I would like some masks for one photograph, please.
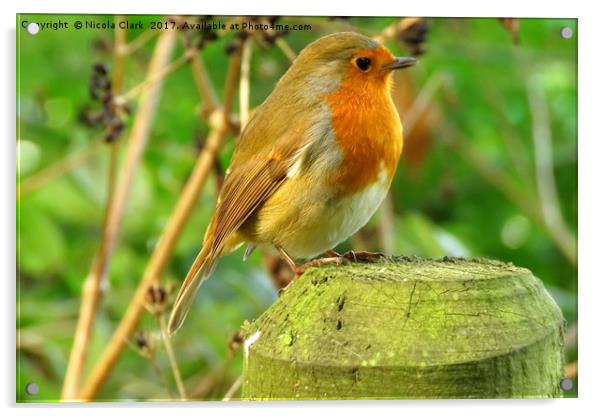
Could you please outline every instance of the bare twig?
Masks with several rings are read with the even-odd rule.
[[[240,387],[242,383],[242,375],[241,375],[237,377],[237,378],[225,394],[222,400],[223,401],[230,401],[234,395]]]
[[[191,61],[191,66],[194,79],[200,94],[203,99],[203,105],[209,114],[216,110],[219,106],[219,102],[217,95],[209,78],[204,62],[199,54],[194,49],[189,54]]]
[[[240,67],[240,56],[237,52],[231,55],[227,76],[224,102],[222,110],[214,113],[210,118],[212,129],[194,167],[193,171],[187,182],[165,229],[150,259],[140,283],[121,321],[113,334],[112,338],[94,367],[82,391],[82,400],[91,400],[97,395],[105,381],[117,362],[124,348],[127,344],[127,340],[135,330],[144,309],[145,297],[149,287],[158,282],[171,257],[173,249],[179,237],[195,206],[202,189],[212,168],[214,159],[228,130],[227,120],[232,107],[235,89]]]
[[[117,50],[124,55],[129,55],[140,49],[142,47],[149,41],[153,39],[157,34],[161,33],[160,31],[148,29],[146,30],[130,42],[124,46],[121,50]]]
[[[379,208],[379,221],[378,230],[381,250],[387,255],[392,255],[394,251],[395,235],[395,215],[392,195],[389,193]]]
[[[288,59],[292,62],[294,61],[297,55],[294,51],[286,41],[286,40],[280,37],[275,40],[275,43]]]
[[[419,22],[424,19],[421,17],[407,17],[393,23],[381,31],[381,33],[372,37],[380,43],[384,43],[396,37],[400,33],[405,31],[413,25]]]
[[[124,16],[116,16],[116,24],[114,54],[113,96],[117,96],[121,93],[124,79],[125,55],[122,51],[127,41],[126,30],[120,27],[120,23],[127,21]],[[108,208],[111,206],[114,195],[115,186],[116,182],[119,153],[119,147],[121,140],[115,139],[109,143],[110,151],[110,155],[107,186],[107,210],[104,227],[105,230],[108,222],[109,212]]]
[[[573,379],[576,379],[578,375],[578,361],[573,361],[565,366],[564,370],[566,379],[567,378]]]
[[[555,181],[553,156],[548,108],[542,88],[533,80],[528,80],[526,87],[533,120],[532,125],[532,136],[534,145],[535,163],[535,176],[543,218],[550,235],[566,258],[573,264],[577,263],[576,238],[568,227],[562,215]]]
[[[199,399],[205,399],[219,391],[226,377],[226,369],[227,365],[220,365],[207,370],[209,371],[201,375],[197,375],[191,384],[195,386],[189,395],[190,398]]]
[[[536,197],[531,193],[518,186],[509,174],[504,170],[498,166],[488,161],[467,139],[454,137],[457,133],[453,127],[449,126],[448,131],[450,132],[447,138],[448,144],[488,182],[494,186],[514,204],[529,216],[537,220],[541,220],[541,214]]]
[[[500,132],[499,136],[504,142],[506,149],[518,175],[525,180],[529,181],[529,185],[535,185],[531,182],[534,176],[533,171],[530,163],[528,150],[526,145],[526,141],[521,138],[507,117],[497,117]],[[504,99],[496,87],[486,83],[483,87],[483,96],[491,108],[495,108]]]
[[[18,199],[45,185],[73,169],[86,163],[91,157],[95,155],[102,146],[103,142],[100,136],[93,139],[86,147],[73,153],[41,170],[23,179],[18,186]]]
[[[137,168],[150,131],[150,125],[154,116],[160,92],[161,83],[156,83],[142,93],[139,100],[139,109],[130,136],[123,169],[121,173],[119,182],[109,205],[101,245],[83,287],[82,300],[79,317],[64,383],[62,395],[62,400],[75,400],[78,396],[77,389],[80,385],[80,380],[85,362],[96,310],[101,296],[102,286],[116,240],[129,193],[134,174]],[[149,66],[147,78],[153,77],[155,73],[160,71],[168,62],[175,44],[176,33],[172,31],[166,31],[159,39]]]
[[[438,72],[430,77],[422,88],[420,92],[413,102],[412,105],[404,115],[403,120],[403,128],[404,136],[410,137],[416,123],[431,104],[436,93],[448,80],[447,76],[440,72]]]
[[[161,336],[167,353],[170,365],[178,391],[181,400],[186,400],[187,396],[180,372],[178,367],[177,362],[172,346],[167,330],[167,326],[165,320],[164,314],[161,314],[158,318],[159,323],[161,332]]]
[[[123,94],[115,99],[120,103],[126,102],[146,90],[150,88],[161,81],[166,77],[189,61],[189,55],[185,53],[168,65],[161,68],[161,70],[146,79]]]
[[[115,16],[116,23],[114,52],[113,85],[113,92],[116,96],[121,93],[124,78],[125,56],[123,52],[127,41],[127,34],[126,30],[120,27],[120,24],[126,21],[125,16]]]
[[[248,41],[243,45],[242,52],[241,73],[239,91],[240,127],[241,131],[247,123],[249,118],[250,85],[250,66],[252,54],[252,48],[253,42]]]
[[[567,328],[565,334],[564,347],[566,351],[576,346],[578,341],[578,321],[573,321]]]

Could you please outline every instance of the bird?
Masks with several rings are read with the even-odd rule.
[[[308,267],[341,263],[344,257],[332,250],[365,225],[385,198],[393,178],[403,147],[402,123],[391,96],[393,70],[414,66],[416,59],[408,57],[396,57],[378,41],[356,32],[338,32],[318,38],[302,50],[265,100],[255,111],[240,135],[218,196],[214,213],[205,232],[202,247],[190,268],[176,297],[168,323],[168,334],[173,334],[182,324],[201,284],[211,275],[218,259],[246,244],[245,259],[256,246],[278,252],[299,277]],[[304,264],[298,264],[294,259],[313,259]],[[327,257],[314,259],[325,252]]]

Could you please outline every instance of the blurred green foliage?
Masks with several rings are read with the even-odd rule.
[[[434,77],[443,76],[446,85],[435,92],[427,108],[438,111],[437,122],[423,121],[425,133],[406,136],[406,148],[412,140],[424,140],[425,156],[415,164],[404,157],[391,190],[395,227],[389,230],[395,254],[437,257],[447,255],[482,256],[508,261],[532,270],[543,282],[560,305],[569,324],[577,320],[577,266],[561,253],[543,224],[512,201],[458,152],[447,145],[450,138],[467,144],[484,163],[505,171],[522,196],[536,195],[533,117],[527,93],[528,82],[542,89],[549,112],[555,178],[562,214],[571,233],[577,234],[577,133],[576,20],[521,19],[518,46],[497,19],[428,19],[426,51],[410,75],[411,94],[417,95]],[[76,323],[82,284],[99,244],[106,192],[108,149],[100,148],[88,162],[21,197],[18,203],[18,400],[58,400]],[[92,64],[103,61],[111,69],[113,29],[75,30],[72,24],[77,20],[112,21],[112,16],[20,15],[17,23],[18,181],[23,181],[35,173],[98,140],[100,132],[81,123],[80,113],[93,104],[87,94]],[[189,67],[183,65],[167,78],[142,163],[135,180],[117,248],[112,259],[107,290],[98,314],[87,367],[91,366],[108,341],[128,303],[194,163],[199,138],[207,134],[208,126],[199,115],[201,105]],[[238,375],[242,364],[239,356],[226,366],[228,340],[245,320],[253,320],[278,297],[262,266],[261,253],[256,253],[244,264],[239,251],[222,260],[213,277],[205,284],[184,328],[172,340],[187,388],[207,398],[221,398]],[[128,347],[102,391],[101,400],[168,399],[177,395],[165,352],[159,347],[152,362]],[[211,178],[176,248],[164,278],[177,284],[186,272],[199,247],[215,201],[215,181]],[[279,48],[255,46],[251,69],[251,106],[261,104],[290,63]],[[323,34],[351,25],[375,35],[398,18],[352,18],[344,21],[313,17],[322,29],[288,34],[285,38],[295,52]],[[211,77],[221,95],[227,58],[223,48],[234,37],[231,33],[201,50]],[[154,45],[154,38],[126,60],[124,91],[142,81]],[[22,21],[48,22],[60,20],[70,22],[70,29],[45,30],[32,37],[20,26]],[[377,214],[358,238],[340,248],[350,248],[358,241],[372,249],[380,249],[376,231],[380,220]],[[159,332],[154,318],[146,315],[140,326],[153,340]],[[219,156],[223,165],[227,165],[235,144],[230,137]],[[24,385],[36,381],[41,389],[36,397],[25,396]],[[148,22],[163,19],[158,16],[130,16],[130,20]],[[395,53],[409,53],[402,43],[387,43]],[[570,27],[575,35],[567,40],[559,35],[562,27]],[[143,30],[128,30],[128,41],[139,37]],[[576,346],[571,346],[567,360],[576,360]],[[180,42],[173,58],[184,53]]]

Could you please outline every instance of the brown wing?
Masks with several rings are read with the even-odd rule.
[[[170,334],[176,331],[182,324],[202,282],[208,278],[217,259],[221,254],[228,237],[244,223],[260,204],[267,200],[278,187],[286,180],[288,171],[295,162],[299,158],[304,147],[290,140],[280,141],[281,145],[268,153],[264,152],[249,160],[241,162],[235,161],[226,177],[214,215],[206,233],[203,247],[190,269],[176,298],[169,321],[168,328]]]
[[[255,210],[261,204],[286,180],[288,171],[300,155],[300,147],[291,145],[289,149],[275,149],[260,159],[255,158],[232,167],[231,171],[228,175],[224,184],[215,213],[206,236],[205,243],[212,245],[212,252],[219,255],[227,238],[243,224]]]

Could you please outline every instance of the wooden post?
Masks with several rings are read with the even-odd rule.
[[[437,261],[408,258],[396,258],[373,263],[363,263],[310,269],[281,296],[279,300],[254,322],[244,327],[243,400],[277,399],[399,399],[561,397],[559,385],[563,372],[563,336],[565,323],[560,310],[539,281],[529,270],[496,261],[447,258]]]

